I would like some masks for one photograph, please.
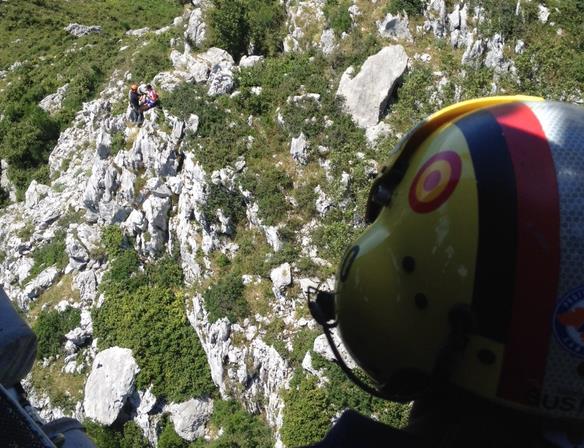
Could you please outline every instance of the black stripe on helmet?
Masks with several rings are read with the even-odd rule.
[[[476,177],[478,196],[478,242],[472,308],[478,320],[478,332],[483,336],[501,342],[506,342],[512,314],[515,280],[516,252],[517,193],[513,166],[501,128],[493,115],[486,111],[478,111],[462,118],[455,123],[464,136],[470,151]]]

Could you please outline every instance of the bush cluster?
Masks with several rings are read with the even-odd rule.
[[[416,16],[422,14],[424,9],[425,3],[423,0],[392,0],[388,2],[388,12],[395,14],[406,12],[410,16]]]
[[[143,389],[153,384],[153,393],[173,401],[182,401],[190,397],[208,395],[214,390],[206,357],[196,333],[187,320],[183,295],[179,289],[183,282],[182,270],[176,259],[171,257],[163,258],[141,270],[139,260],[134,250],[126,249],[114,258],[101,286],[107,299],[102,307],[94,312],[94,336],[100,338],[100,349],[117,345],[131,349],[141,370],[137,378],[137,386]]]
[[[203,212],[210,223],[218,224],[217,210],[221,209],[224,215],[230,219],[234,227],[245,217],[245,202],[243,197],[237,190],[231,191],[222,185],[216,185],[210,182],[208,185],[209,189],[207,193],[207,201],[204,205]]]
[[[326,0],[323,12],[330,28],[336,31],[339,35],[350,30],[352,24],[351,17],[348,10],[352,3],[346,0]]]
[[[127,422],[118,430],[111,427],[105,427],[89,420],[87,420],[83,423],[87,433],[99,448],[142,448],[150,446],[148,442],[144,437],[140,428],[132,421]]]
[[[234,272],[231,272],[226,275],[222,276],[219,280],[203,293],[205,307],[209,314],[209,321],[214,322],[221,318],[226,317],[233,323],[244,318],[249,314],[249,308],[243,294],[245,286],[242,284],[241,276]]]
[[[284,395],[285,403],[283,425],[281,431],[283,442],[288,446],[304,446],[321,440],[330,428],[333,417],[346,409],[353,409],[365,415],[375,415],[380,421],[393,427],[402,428],[407,422],[409,411],[408,406],[375,398],[361,390],[350,381],[336,364],[327,361],[318,355],[313,353],[313,366],[317,369],[325,369],[325,374],[329,381],[326,387],[319,386],[317,377],[304,373],[301,367],[297,368],[290,384],[290,388]]]
[[[80,309],[68,308],[64,311],[60,312],[54,309],[48,311],[42,310],[33,326],[33,330],[37,336],[38,341],[37,358],[42,359],[59,355],[62,345],[65,341],[65,334],[79,325],[80,321]]]
[[[268,225],[274,225],[283,220],[286,216],[289,207],[284,194],[291,190],[293,185],[291,179],[287,173],[281,169],[269,163],[258,166],[257,171],[250,169],[242,176],[241,183],[243,188],[251,192],[256,200],[258,201],[260,218]]]
[[[283,29],[286,16],[283,4],[276,0],[212,0],[213,7],[209,12],[210,44],[227,50],[237,62],[251,48],[254,54],[272,55],[282,49]]]
[[[190,443],[180,438],[176,433],[171,422],[167,419],[163,419],[161,432],[157,444],[157,448],[268,448],[273,446],[272,434],[270,429],[261,417],[252,415],[246,412],[239,403],[232,401],[215,400],[213,412],[210,422],[213,429],[222,429],[222,434],[215,440],[208,442],[202,439],[198,439]]]

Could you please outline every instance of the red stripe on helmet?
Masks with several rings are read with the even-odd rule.
[[[501,398],[529,405],[529,396],[542,389],[551,332],[552,318],[559,280],[560,258],[560,221],[559,198],[555,168],[547,138],[537,118],[528,106],[522,103],[515,103],[494,108],[493,114],[501,127],[511,158],[516,180],[517,202],[517,228],[516,277],[510,329],[504,355],[498,393]]]

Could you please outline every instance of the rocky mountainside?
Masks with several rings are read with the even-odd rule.
[[[102,23],[69,23],[55,31],[66,35],[71,54],[111,42],[111,71],[102,66],[103,80],[71,102],[81,85],[72,72],[57,73],[31,107],[46,120],[61,120],[47,160],[31,167],[21,162],[32,155],[14,154],[18,139],[0,141],[5,206],[0,212],[0,283],[40,336],[38,360],[24,384],[31,401],[45,420],[69,414],[85,422],[99,446],[297,446],[318,440],[344,408],[351,407],[395,426],[405,423],[409,406],[372,400],[345,380],[305,306],[308,287],[333,288],[335,266],[349,241],[360,232],[367,188],[398,139],[416,122],[440,107],[475,96],[524,92],[582,104],[582,9],[577,2],[497,2],[292,0],[280,1],[194,1],[171,7],[178,16],[157,27],[147,24],[117,34]],[[2,58],[0,87],[8,100],[0,109],[0,129],[19,128],[29,113],[13,114],[9,101],[26,101],[12,93],[30,75],[34,79],[47,66],[60,71],[59,61],[38,53],[21,62]],[[130,82],[151,82],[161,95],[161,106],[146,112],[142,127],[128,123],[127,94]],[[0,20],[11,20],[9,8]],[[68,116],[73,103],[80,107]]]

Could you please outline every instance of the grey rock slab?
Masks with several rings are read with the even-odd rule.
[[[243,56],[240,61],[239,63],[239,67],[242,68],[249,68],[254,66],[259,63],[260,63],[264,60],[263,56],[256,55],[252,55],[250,56]]]
[[[147,198],[143,205],[143,209],[146,219],[151,226],[162,231],[166,231],[168,227],[168,213],[171,205],[169,197],[162,198],[152,195]]]
[[[325,55],[329,55],[333,53],[338,47],[335,36],[334,30],[330,29],[327,29],[322,32],[320,39],[319,46],[321,50]]]
[[[177,404],[173,403],[165,407],[164,411],[169,412],[172,423],[177,434],[182,438],[188,441],[192,441],[198,438],[204,437],[206,433],[206,427],[213,411],[213,401],[210,399],[198,399],[194,398],[185,402]]]
[[[378,33],[381,37],[393,39],[410,41],[412,40],[412,36],[409,30],[409,22],[407,16],[387,14],[383,20],[377,22]]]
[[[203,12],[201,8],[196,8],[190,13],[188,24],[184,34],[185,39],[191,42],[190,43],[196,47],[200,47],[204,42],[206,37],[207,31],[207,27],[204,21],[203,16]]]
[[[52,266],[42,271],[33,281],[26,285],[24,290],[24,294],[28,299],[32,299],[39,296],[42,292],[52,285],[59,275],[60,271],[56,267]]]
[[[85,385],[84,407],[86,416],[104,425],[111,425],[117,418],[127,399],[133,394],[135,377],[139,369],[130,349],[116,347],[112,347],[97,354],[93,362],[92,370]]]
[[[290,153],[293,160],[302,165],[305,165],[308,161],[308,142],[303,132],[297,137],[292,139],[290,146]]]
[[[99,26],[88,26],[75,23],[72,23],[63,29],[75,37],[80,37],[85,36],[91,34],[99,34],[102,32],[102,28]]]
[[[334,361],[336,360],[335,356],[330,347],[325,335],[324,334],[317,337],[314,341],[313,347],[313,351],[324,357],[326,359],[330,361]],[[333,340],[337,349],[349,368],[352,369],[356,368],[356,364],[349,354],[341,340],[336,333],[336,331],[333,331]]]
[[[63,101],[69,87],[68,83],[61,87],[54,93],[47,96],[42,100],[40,101],[39,106],[41,108],[51,115],[61,110]]]
[[[351,66],[342,75],[337,94],[345,99],[344,107],[357,125],[363,128],[376,125],[389,100],[397,82],[407,69],[408,57],[402,45],[393,45],[384,48],[376,54],[367,58],[359,73],[353,76],[355,70]]]
[[[285,290],[292,282],[291,268],[289,263],[283,263],[283,264],[271,270],[270,274],[270,278],[272,282],[275,289],[281,292]]]
[[[80,294],[80,298],[83,303],[88,304],[92,304],[96,298],[97,294],[97,279],[93,270],[87,270],[80,273],[75,277],[74,282],[75,287],[79,290]]]

